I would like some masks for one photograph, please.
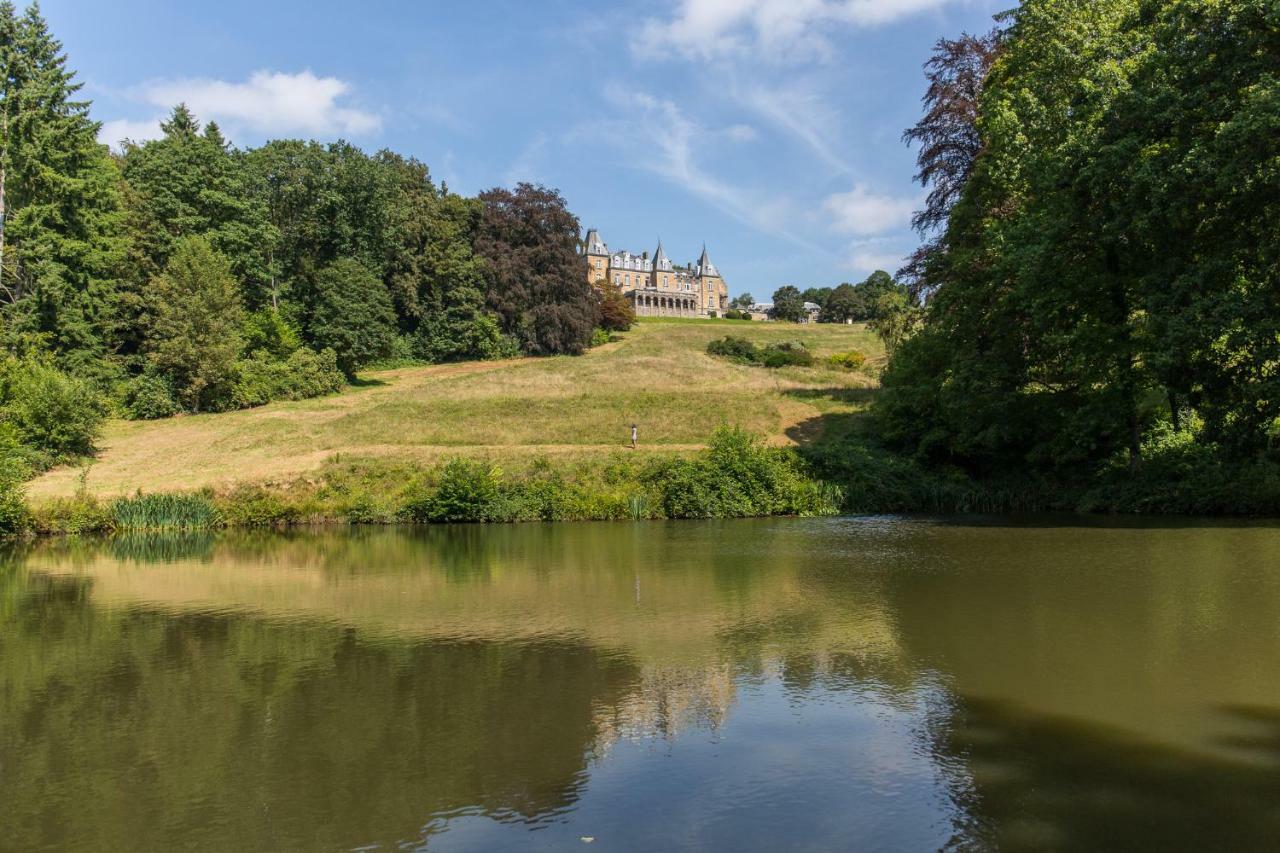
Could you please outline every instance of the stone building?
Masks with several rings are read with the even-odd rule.
[[[716,266],[711,263],[705,244],[699,261],[683,266],[674,265],[665,253],[661,240],[652,258],[647,252],[637,255],[628,251],[610,252],[596,229],[589,229],[585,240],[584,253],[588,263],[588,281],[599,287],[612,286],[624,293],[631,302],[638,316],[678,316],[695,317],[718,316],[728,308],[728,287]]]

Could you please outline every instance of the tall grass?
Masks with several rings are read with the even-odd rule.
[[[207,530],[220,526],[220,515],[210,499],[201,494],[150,493],[116,500],[111,507],[116,531],[192,531]]]

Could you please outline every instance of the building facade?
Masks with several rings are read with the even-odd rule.
[[[638,316],[675,316],[696,317],[719,316],[729,307],[727,286],[716,266],[711,263],[704,244],[700,261],[683,266],[674,265],[665,253],[661,240],[652,258],[647,252],[637,255],[628,251],[610,252],[596,229],[589,229],[585,241],[584,252],[588,265],[588,280],[597,287],[611,286],[620,291],[630,300]]]

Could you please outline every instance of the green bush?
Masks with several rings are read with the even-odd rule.
[[[182,408],[175,395],[168,379],[151,371],[146,371],[130,381],[125,392],[124,411],[126,417],[136,420],[153,420],[171,417],[180,413]]]
[[[764,366],[768,368],[779,368],[787,366],[812,366],[815,358],[802,341],[787,341],[768,345],[760,353],[758,360]]]
[[[43,535],[82,535],[108,532],[114,529],[114,520],[109,506],[83,491],[71,497],[44,501],[32,508],[30,525],[34,531]]]
[[[799,457],[789,449],[767,447],[762,438],[734,427],[722,427],[713,435],[707,452],[696,458],[660,465],[652,474],[661,490],[661,504],[664,515],[670,518],[723,518],[777,515],[825,515],[839,512],[842,502],[840,491],[831,486],[818,483],[809,478]]]
[[[708,344],[706,350],[707,354],[728,359],[737,363],[748,364],[757,363],[760,353],[758,349],[752,342],[745,338],[732,336],[727,336],[722,339],[713,341]]]
[[[107,406],[101,395],[87,382],[68,375],[50,366],[31,360],[11,360],[0,368],[0,420],[11,425],[22,443],[61,458],[90,454]]]
[[[294,400],[307,399],[337,392],[345,383],[345,377],[338,368],[335,354],[331,349],[318,353],[306,348],[298,348],[284,361],[275,360],[262,352],[237,363],[230,401],[230,408],[241,409],[263,405],[274,400]]]
[[[277,360],[284,360],[302,346],[301,336],[298,330],[283,318],[280,312],[269,308],[265,308],[246,315],[242,328],[242,334],[244,341],[244,351],[250,353],[265,353]]]
[[[21,482],[19,478],[0,470],[0,539],[16,536],[24,532],[28,525],[28,513],[23,497]]]
[[[208,496],[199,494],[164,493],[139,494],[133,497],[119,499],[112,504],[110,510],[115,529],[125,531],[173,531],[206,530],[219,526],[221,522],[220,514]]]
[[[593,330],[590,346],[593,348],[601,346],[610,342],[611,337],[609,332],[600,328]]]
[[[827,363],[830,367],[838,369],[855,370],[859,369],[865,365],[867,359],[865,354],[859,351],[854,350],[846,352],[834,354],[828,357]]]
[[[218,517],[228,526],[241,527],[259,527],[282,526],[296,523],[299,519],[298,509],[277,493],[260,486],[244,485],[236,488],[217,500]]]
[[[406,513],[413,521],[483,523],[506,520],[500,470],[479,461],[456,458],[447,462],[441,470],[434,491],[407,503]]]

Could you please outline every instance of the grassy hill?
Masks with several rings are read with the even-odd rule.
[[[518,465],[545,458],[569,461],[619,452],[628,441],[630,423],[639,424],[642,454],[693,452],[722,423],[737,424],[781,444],[813,440],[823,415],[854,409],[858,390],[874,385],[874,371],[852,372],[820,367],[771,370],[734,364],[705,355],[706,343],[730,333],[761,342],[803,339],[819,357],[856,348],[878,365],[884,353],[874,335],[862,326],[800,326],[708,320],[651,320],[643,321],[618,341],[581,356],[416,367],[365,374],[361,385],[337,396],[230,413],[181,417],[155,422],[111,421],[105,429],[97,459],[85,467],[55,469],[29,485],[28,495],[33,502],[68,496],[82,488],[101,498],[130,493],[227,487],[239,483],[281,483],[318,476],[335,466],[423,464],[458,455],[493,459]]]

